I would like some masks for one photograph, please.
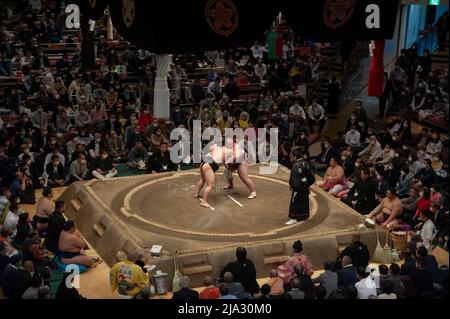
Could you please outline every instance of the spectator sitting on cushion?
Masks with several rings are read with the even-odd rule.
[[[113,164],[111,159],[105,149],[100,151],[100,156],[95,159],[93,164],[93,168],[92,175],[96,178],[100,180],[104,180],[110,178],[111,178],[117,175],[117,171],[113,166]]]

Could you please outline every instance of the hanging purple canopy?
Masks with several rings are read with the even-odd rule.
[[[212,50],[222,50],[251,44],[269,30],[278,13],[282,13],[290,27],[299,34],[317,42],[372,40],[392,38],[395,26],[398,4],[398,0],[316,0],[312,1],[290,0],[280,0],[265,2],[258,0],[151,0],[83,0],[82,13],[87,12],[91,18],[108,4],[114,27],[123,38],[132,43],[153,53],[183,53]]]

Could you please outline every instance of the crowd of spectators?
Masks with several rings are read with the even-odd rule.
[[[311,160],[311,166],[323,174],[323,178],[316,183],[330,194],[387,229],[411,232],[420,237],[426,247],[430,249],[436,245],[441,245],[448,250],[448,135],[442,135],[439,129],[420,125],[420,132],[413,134],[413,111],[414,97],[405,104],[398,103],[395,90],[391,90],[386,97],[390,101],[388,117],[382,114],[384,120],[381,124],[367,117],[362,100],[357,100],[345,127],[335,138],[325,136],[321,145],[322,152]],[[399,87],[401,99],[406,98],[405,91],[419,92],[422,85],[433,90],[427,93],[433,100],[430,106],[440,105],[448,111],[448,73],[438,69],[431,71],[429,52],[425,51],[424,56],[411,60],[416,62],[412,70],[409,66],[405,72],[405,61],[415,50],[414,46],[409,50],[402,50],[402,54],[398,59],[387,81],[392,82],[399,73],[404,77],[404,84],[386,84],[386,87]]]
[[[323,270],[319,276],[312,277],[314,269],[299,240],[294,243],[291,257],[277,269],[272,269],[268,275],[268,281],[259,286],[256,277],[256,270],[253,262],[249,259],[245,248],[239,247],[236,251],[236,260],[228,263],[217,278],[206,276],[204,280],[204,288],[199,293],[189,287],[189,279],[186,275],[182,279],[181,290],[173,294],[173,299],[185,300],[200,299],[371,299],[422,299],[445,298],[448,294],[448,268],[439,267],[434,256],[428,254],[427,248],[421,247],[412,251],[408,249],[405,253],[406,262],[402,265],[395,263],[389,265],[381,264],[375,268],[369,264],[370,255],[367,246],[360,241],[359,236],[355,235],[352,244],[347,247],[335,261],[328,261],[324,263]]]

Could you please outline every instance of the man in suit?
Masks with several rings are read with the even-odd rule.
[[[90,157],[94,159],[100,156],[101,151],[107,150],[107,146],[100,132],[95,132],[95,137],[96,138],[91,141],[90,141],[86,148],[89,153]]]
[[[58,249],[58,244],[60,235],[64,228],[66,221],[64,215],[63,216],[64,210],[64,201],[59,201],[55,203],[55,211],[50,215],[46,234],[45,241],[45,248],[51,252],[56,253]]]
[[[435,183],[436,178],[436,174],[433,168],[432,167],[432,163],[430,159],[425,159],[425,167],[418,171],[414,176],[414,180],[429,188]]]
[[[194,290],[189,288],[189,277],[185,276],[184,276],[180,278],[180,282],[181,290],[178,291],[173,293],[172,299],[177,300],[195,300],[199,299],[199,294],[198,292]]]
[[[291,140],[293,140],[299,132],[301,130],[301,126],[299,122],[295,119],[295,115],[293,114],[289,114],[288,119],[288,121],[283,123],[282,125],[282,129],[283,135],[287,137]]]
[[[158,150],[150,157],[149,162],[148,168],[150,173],[153,172],[159,173],[161,172],[176,171],[177,169],[177,165],[176,165],[172,162],[170,158],[170,154],[168,151],[168,147],[167,143],[162,142],[164,143],[161,143]]]
[[[331,140],[327,137],[325,137],[323,142],[322,145],[322,152],[310,162],[310,165],[312,169],[320,171],[323,171],[327,169],[329,165],[331,158],[333,157],[337,158],[339,155],[338,151],[334,147],[331,142]]]
[[[58,186],[63,186],[66,174],[63,164],[60,161],[60,159],[58,155],[52,155],[51,158],[51,162],[46,165],[46,168],[43,177],[48,179],[47,182],[49,185]]]
[[[348,256],[344,256],[342,259],[342,264],[343,268],[342,269],[338,271],[338,287],[342,289],[346,289],[347,287],[352,286],[357,282],[356,267],[354,267],[352,263],[352,259]]]
[[[342,200],[344,203],[358,211],[360,213],[364,215],[368,214],[376,206],[375,195],[376,183],[370,176],[370,169],[366,168],[361,169],[360,176],[360,180],[353,186],[348,194]]]

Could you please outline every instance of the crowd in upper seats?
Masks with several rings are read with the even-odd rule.
[[[171,94],[171,121],[156,119],[153,115],[153,90],[156,67],[155,56],[144,50],[138,50],[123,41],[115,43],[105,40],[105,31],[97,27],[94,31],[98,69],[89,70],[82,68],[78,33],[64,30],[64,12],[58,9],[33,9],[22,0],[12,12],[22,18],[16,21],[3,20],[0,28],[3,75],[20,80],[14,86],[0,86],[0,109],[4,117],[0,129],[1,186],[10,188],[13,199],[19,198],[22,203],[35,203],[34,189],[50,186],[57,187],[92,178],[104,179],[114,177],[118,173],[114,164],[123,163],[133,170],[156,172],[178,169],[170,160],[168,151],[172,143],[170,133],[173,128],[182,126],[192,131],[193,120],[201,120],[203,127],[211,126],[221,128],[280,127],[282,136],[308,147],[307,133],[316,127],[320,130],[325,126],[326,112],[318,100],[311,99],[322,76],[320,45],[299,41],[289,30],[284,33],[285,40],[280,61],[268,60],[268,45],[257,42],[250,48],[220,52],[226,66],[218,69],[219,52],[206,52],[202,55],[175,55],[170,66],[168,82]],[[308,84],[307,96],[299,93],[298,85]],[[204,73],[197,76],[195,72],[198,67],[203,67]],[[64,43],[64,50],[53,45]],[[50,56],[59,49],[63,51],[55,56]],[[247,54],[249,59],[241,59]]]

